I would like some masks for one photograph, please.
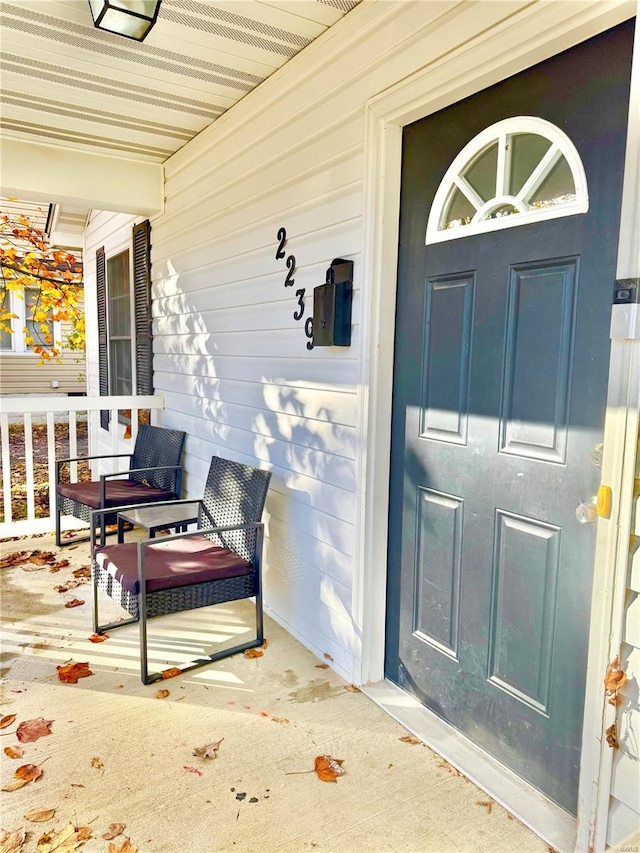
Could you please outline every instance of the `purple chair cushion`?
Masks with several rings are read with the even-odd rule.
[[[157,501],[170,500],[174,498],[173,492],[159,489],[128,479],[113,479],[106,482],[106,507],[113,507]],[[87,482],[85,483],[61,484],[56,488],[60,495],[95,509],[101,508],[100,503],[100,482]]]
[[[158,540],[144,549],[144,567],[148,593],[164,589],[249,574],[252,570],[252,565],[232,552],[217,545],[204,536],[197,535],[170,541]],[[140,589],[137,562],[137,543],[133,542],[97,548],[93,554],[99,567],[114,577],[129,592],[138,594]]]

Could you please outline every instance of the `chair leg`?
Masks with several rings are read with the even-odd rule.
[[[58,498],[56,495],[56,501],[55,536],[56,546],[61,547],[63,546],[61,535],[61,511],[58,500]]]

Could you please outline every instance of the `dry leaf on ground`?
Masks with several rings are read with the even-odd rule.
[[[71,600],[67,602],[63,605],[67,608],[71,608],[83,605],[84,605],[86,601],[75,598]]]
[[[486,807],[487,809],[488,814],[491,814],[492,810],[493,802],[492,800],[487,800],[485,801],[476,801],[476,804],[480,806]]]
[[[7,792],[11,792],[19,789],[23,787],[28,784],[27,780],[22,779],[18,779],[8,784],[5,786],[3,786],[1,790]]]
[[[287,724],[290,722],[287,718],[274,716],[270,718],[273,721],[282,724]]]
[[[100,643],[105,641],[110,637],[105,634],[98,634],[94,633],[87,639],[93,643]]]
[[[454,776],[461,776],[462,774],[455,767],[445,760],[444,760],[440,762],[439,761],[438,766],[445,769]]]
[[[82,581],[70,579],[64,583],[54,586],[54,590],[60,593],[66,592],[74,589],[81,585]]]
[[[170,694],[170,691],[166,689],[160,689],[155,692],[154,697],[155,698],[159,699],[163,699],[167,698]]]
[[[57,561],[50,567],[50,571],[57,571],[70,565],[70,561],[67,559],[64,559]]]
[[[91,760],[91,767],[95,768],[96,769],[103,769],[104,765],[100,758],[98,757],[93,757]]]
[[[344,759],[335,759],[328,755],[323,755],[315,757],[314,769],[320,780],[325,781],[336,782],[338,777],[342,775],[346,772],[342,766]]]
[[[7,831],[0,829],[0,853],[19,853],[25,840],[26,834],[25,828],[21,828],[11,831]]]
[[[50,820],[55,815],[56,809],[36,809],[29,812],[24,815],[25,819],[32,822],[44,822]]]
[[[219,740],[193,749],[193,755],[199,757],[213,759],[217,758],[217,751],[224,737]]]
[[[38,853],[73,853],[88,839],[81,837],[79,832],[71,823],[59,832],[47,832],[40,837],[37,843],[37,849]]]
[[[252,648],[244,650],[244,656],[247,658],[255,658],[262,657],[264,653],[261,649],[257,648]]]
[[[122,834],[126,826],[124,823],[111,823],[107,831],[101,837],[106,840],[111,840]]]
[[[177,676],[181,674],[181,670],[177,667],[173,667],[166,670],[162,671],[162,679],[169,679]]]
[[[12,747],[5,747],[3,751],[9,758],[13,759],[17,759],[23,757],[23,749],[19,746],[14,746],[16,747],[10,746]]]
[[[108,853],[138,853],[138,848],[131,846],[129,838],[125,838],[124,842],[119,846],[118,844],[111,842],[109,845]]]
[[[399,737],[399,740],[403,742],[415,745],[424,743],[423,741],[416,737],[410,734],[403,736]]]
[[[89,566],[85,566],[72,571],[72,575],[73,573],[74,578],[91,578],[91,570]]]
[[[88,667],[88,662],[79,662],[56,667],[58,674],[59,680],[63,682],[75,684],[81,678],[93,675],[93,673]]]
[[[357,692],[361,692],[359,687],[356,686],[352,684],[347,684],[344,689],[347,691],[357,693]]]
[[[16,731],[17,739],[22,743],[28,743],[37,741],[40,737],[52,734],[50,727],[54,721],[52,720],[45,720],[41,717],[21,722]]]
[[[329,665],[325,663],[320,663],[314,666],[316,667],[314,668],[327,669],[329,668]]]
[[[35,781],[42,776],[43,772],[39,765],[30,764],[21,765],[15,772],[14,775],[17,779],[21,779],[27,782]]]
[[[12,724],[15,720],[17,715],[14,714],[3,716],[0,720],[0,729],[6,728]]]

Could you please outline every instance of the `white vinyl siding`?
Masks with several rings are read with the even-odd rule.
[[[365,258],[373,253],[365,191],[365,142],[370,100],[426,67],[433,69],[424,86],[442,92],[442,107],[453,84],[444,58],[465,52],[471,39],[507,29],[520,4],[508,2],[458,3],[364,3],[165,163],[165,210],[152,221],[152,282],[154,388],[164,396],[163,425],[187,430],[184,485],[188,496],[200,496],[212,453],[272,469],[273,475],[267,502],[267,551],[265,569],[265,604],[268,612],[321,658],[329,654],[336,669],[350,681],[360,680],[363,598],[371,592],[358,588],[361,539],[367,442],[374,443],[362,427],[370,391],[368,320],[372,283],[363,275]],[[326,269],[336,256],[354,260],[353,336],[350,348],[307,348],[303,322],[312,312],[312,288],[324,282]],[[92,216],[86,261],[93,263],[90,249],[103,245],[108,256],[129,240],[132,217],[103,214]],[[631,790],[620,772],[610,820],[614,842],[628,824]],[[286,259],[275,259],[278,230],[287,230],[286,254],[296,255],[295,288],[285,288]],[[486,69],[480,68],[472,83],[460,83],[459,99],[488,84]],[[295,289],[305,288],[305,318],[294,321]],[[556,4],[533,4],[531,16],[545,17]],[[512,72],[522,69],[524,60],[516,59]],[[95,369],[90,379],[97,389]]]

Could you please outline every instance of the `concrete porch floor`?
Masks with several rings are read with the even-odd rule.
[[[67,825],[90,826],[94,835],[79,848],[87,853],[107,853],[109,842],[101,837],[112,823],[125,823],[124,834],[115,839],[119,849],[126,835],[139,853],[184,853],[306,851],[428,853],[547,853],[549,846],[425,746],[401,741],[408,732],[360,692],[352,692],[341,678],[270,619],[265,626],[268,645],[261,658],[251,659],[238,655],[151,686],[141,685],[138,663],[138,635],[136,625],[111,631],[107,642],[91,644],[91,583],[60,593],[53,588],[73,578],[73,570],[89,565],[88,543],[56,550],[53,535],[0,543],[0,557],[16,551],[51,551],[71,564],[54,573],[30,564],[0,569],[2,600],[2,716],[16,714],[15,722],[2,730],[2,748],[19,745],[14,733],[18,723],[40,717],[53,721],[51,735],[23,745],[23,758],[14,761],[2,754],[2,788],[10,782],[18,765],[44,762],[42,777],[13,792],[2,792],[1,829],[27,828],[24,853],[33,853],[41,834]],[[236,603],[153,620],[150,625],[151,663],[163,670],[205,648],[204,637],[214,632],[218,640],[240,635],[251,625],[252,609]],[[312,770],[316,756],[326,754],[344,761],[345,774],[334,783],[321,781]],[[71,661],[88,663],[94,674],[73,685],[60,682],[55,667]],[[30,810],[56,808],[55,816],[45,823],[31,823],[23,818]],[[215,761],[194,756],[194,748],[222,739]],[[105,615],[122,615],[105,597]],[[86,603],[69,609],[63,605],[76,597]],[[154,698],[159,689],[170,690],[167,699]]]

